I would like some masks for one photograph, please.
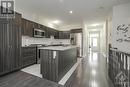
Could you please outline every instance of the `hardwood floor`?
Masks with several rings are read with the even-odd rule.
[[[73,76],[73,80],[72,77],[69,83],[71,83],[66,87],[113,87],[112,83],[110,81],[107,76],[107,70],[106,66],[107,68],[106,63],[107,65],[106,61],[106,57],[105,59],[100,53],[91,53],[88,58],[84,59],[82,62],[78,67],[75,72]]]
[[[91,53],[88,58],[84,59],[83,60],[78,67],[67,83],[65,86],[66,87],[113,87],[112,83],[109,80],[107,76],[106,59],[107,58],[105,58],[99,53]],[[26,73],[21,71],[17,71],[19,72],[15,72],[11,74],[1,77],[0,78],[0,87],[62,87],[57,84],[57,83],[49,81],[45,79],[42,79],[38,77]]]
[[[26,72],[19,71],[17,72],[15,72],[11,74],[1,77],[0,78],[0,87],[62,87],[60,86],[56,83],[49,81],[45,79],[42,79],[38,77],[34,76],[30,74],[24,73]]]

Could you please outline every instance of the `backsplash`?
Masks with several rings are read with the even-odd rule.
[[[66,44],[70,44],[70,40],[68,39],[60,39],[46,38],[37,38],[26,36],[22,36],[22,46],[27,46],[31,44],[45,44],[49,45],[54,44],[61,44],[59,43]]]

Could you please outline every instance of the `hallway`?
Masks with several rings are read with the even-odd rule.
[[[113,87],[109,80],[107,78],[107,73],[106,62],[106,58],[103,57],[102,54],[98,53],[90,53],[89,57],[83,60],[82,63],[83,64],[80,64],[75,73],[76,77],[74,77],[72,82],[71,83],[70,87]]]

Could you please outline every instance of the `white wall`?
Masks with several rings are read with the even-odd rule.
[[[111,37],[112,25],[112,19],[107,19],[106,24],[106,33],[107,31],[106,35],[107,41],[106,39],[106,44],[107,48],[106,49],[107,56],[108,58],[109,52],[109,45],[111,42]]]
[[[118,49],[118,50],[126,52],[130,52],[130,42],[123,41],[126,39],[130,41],[130,38],[127,37],[130,37],[130,26],[127,25],[129,25],[130,23],[130,3],[127,4],[119,5],[114,7],[113,11],[113,15],[112,28],[112,32],[111,30],[112,36],[112,42],[111,42],[113,47],[119,48]],[[124,25],[124,23],[126,28],[128,26],[129,28],[128,27],[128,32],[127,33],[123,33],[123,31],[121,30],[118,31],[117,28],[119,25]],[[116,41],[118,40],[120,39],[124,40],[120,42]],[[123,35],[128,35],[126,37]]]
[[[103,25],[103,27],[100,32],[101,32],[100,41],[101,41],[100,48],[101,46],[101,51],[106,57],[107,51],[106,53],[107,49],[107,46],[106,41],[107,41],[106,28],[106,22],[104,22]]]
[[[83,56],[85,59],[88,55],[88,34],[87,29],[88,31],[87,26],[84,22],[83,33]]]

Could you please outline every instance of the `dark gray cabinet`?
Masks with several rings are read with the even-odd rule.
[[[70,39],[70,31],[59,31],[59,39]]]
[[[10,24],[9,22],[9,30],[8,28],[9,33],[7,32],[9,36],[10,37],[6,39],[10,41],[8,41],[9,43],[8,44],[9,48],[8,46],[9,50],[8,53],[9,51],[9,56],[8,56],[10,59],[9,58],[10,62],[11,71],[13,71],[20,68],[21,66],[21,28],[20,27],[16,25],[11,22]]]
[[[53,51],[49,50],[40,50],[41,54],[40,52],[41,59],[42,57],[41,64],[41,72],[43,75],[43,77],[49,80],[54,81],[58,81],[58,78],[57,80],[58,76],[58,70],[57,72],[58,68],[58,58],[55,58],[54,60],[53,55]],[[56,53],[57,55],[57,52]]]
[[[59,31],[58,30],[54,30],[54,37],[55,39],[59,39]]]
[[[13,71],[21,68],[21,26],[17,23],[15,22],[18,20],[14,19],[0,19],[0,75],[2,75]],[[16,15],[18,15],[17,13]]]
[[[74,48],[70,49],[62,51],[58,50],[60,51],[51,50],[43,49],[44,50],[40,49],[41,63],[41,73],[43,76],[45,78],[52,81],[58,82],[70,69],[76,62],[77,60],[77,51],[76,49],[78,48]]]
[[[22,30],[22,35],[26,35],[32,37],[33,37],[33,28],[35,27],[33,22],[25,19],[23,17],[22,20],[22,24],[21,22]]]
[[[52,28],[47,27],[45,26],[32,21],[22,18],[21,27],[22,25],[22,35],[25,35],[33,37],[33,30],[34,28],[42,30],[46,31],[45,32],[45,37],[47,38],[51,38],[49,37],[54,36],[55,39],[70,39],[70,31],[59,31]]]
[[[46,38],[51,38],[49,37],[54,36],[55,39],[59,39],[59,31],[48,27],[46,27],[45,30],[45,34]]]
[[[21,57],[22,63],[22,67],[25,67],[36,63],[36,47],[22,47],[22,59]]]
[[[50,28],[46,27],[45,28],[45,34],[46,38],[50,38]]]

